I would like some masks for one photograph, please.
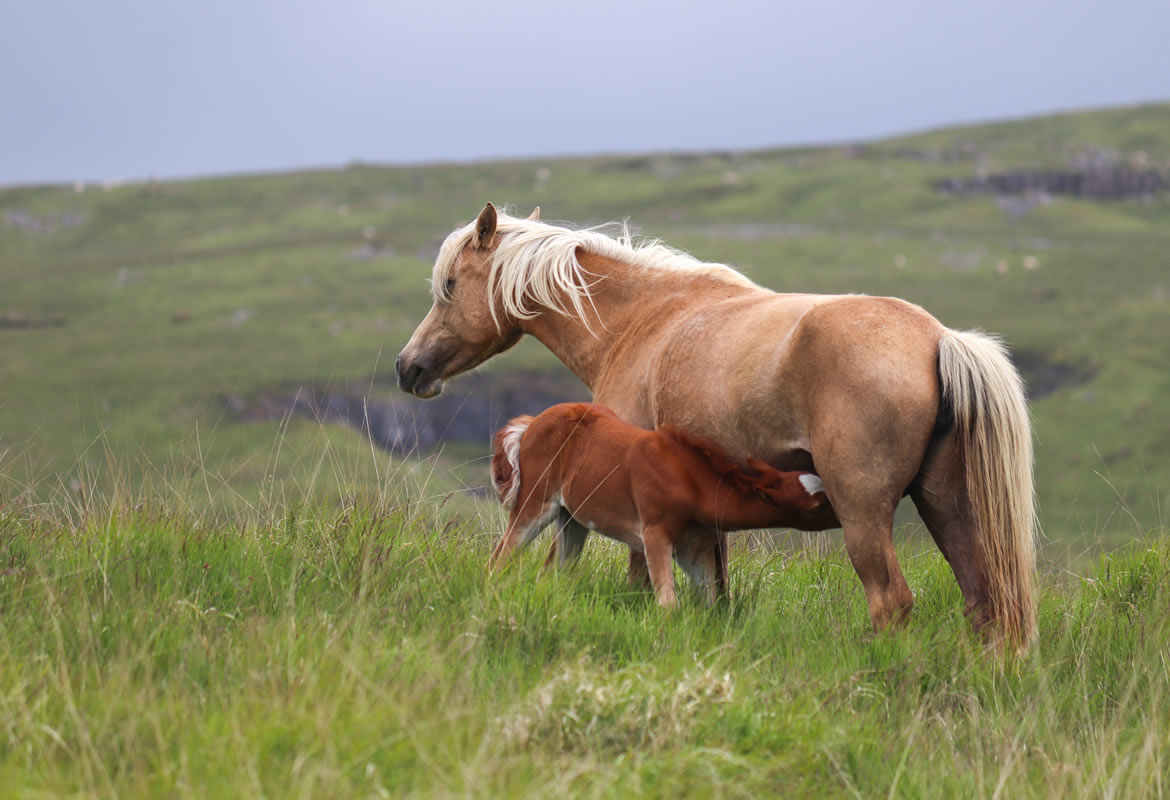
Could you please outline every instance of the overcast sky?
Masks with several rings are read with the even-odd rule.
[[[966,121],[1170,98],[1170,0],[818,0],[811,2],[636,0],[453,2],[446,0],[0,0],[0,183],[179,176],[343,164],[348,161],[407,162],[529,155],[754,146],[857,139]]]

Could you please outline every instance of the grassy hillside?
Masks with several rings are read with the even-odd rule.
[[[451,525],[429,514],[433,504],[402,504],[390,496],[382,503],[295,512],[273,505],[226,526],[164,508],[132,511],[96,502],[76,524],[9,503],[0,517],[0,796],[490,796],[841,796],[1162,797],[1170,779],[1170,671],[1170,553],[1164,540],[1103,559],[1086,578],[1049,575],[1042,580],[1039,639],[1028,658],[1001,663],[983,651],[960,612],[961,599],[948,568],[935,551],[908,559],[906,572],[919,604],[905,631],[872,636],[862,594],[843,554],[748,552],[735,559],[732,604],[710,610],[688,594],[676,613],[661,612],[648,592],[629,590],[616,548],[601,548],[576,571],[540,577],[535,552],[493,582],[483,569],[499,515]]]
[[[1063,556],[1160,528],[1170,495],[1170,365],[1167,254],[1170,250],[1170,193],[1109,202],[1054,195],[1021,205],[992,196],[942,194],[932,182],[1015,169],[1081,169],[1086,164],[1166,171],[1170,166],[1170,106],[1147,106],[933,132],[859,147],[589,158],[393,168],[355,164],[340,170],[111,186],[47,186],[0,189],[0,498],[22,495],[72,504],[118,480],[134,495],[142,483],[191,507],[239,509],[274,495],[338,499],[338,475],[353,471],[377,491],[380,459],[357,432],[298,420],[244,423],[228,412],[225,398],[326,380],[386,394],[394,357],[429,304],[426,279],[438,241],[490,199],[579,224],[622,218],[703,258],[735,264],[764,285],[783,290],[893,294],[922,304],[948,325],[998,331],[1033,367],[1033,381],[1054,390],[1035,400],[1040,511],[1053,550]],[[436,462],[434,484],[450,490],[483,480],[476,452],[458,451]],[[554,367],[550,355],[529,343],[491,366],[496,370]]]

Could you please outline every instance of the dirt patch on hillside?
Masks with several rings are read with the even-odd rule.
[[[1061,361],[1052,359],[1040,352],[1027,350],[1012,353],[1012,359],[1024,380],[1029,400],[1034,401],[1062,390],[1078,387],[1088,383],[1098,371],[1098,367],[1087,361]]]
[[[547,372],[475,373],[450,382],[442,395],[430,400],[418,400],[399,391],[391,380],[366,381],[289,383],[248,394],[224,394],[218,399],[224,409],[237,421],[270,421],[292,417],[345,424],[369,436],[376,445],[400,454],[431,452],[446,443],[468,443],[486,447],[495,431],[516,415],[537,413],[559,402],[590,400],[590,392],[568,372]]]
[[[36,235],[49,234],[82,226],[87,222],[87,215],[82,212],[68,210],[52,213],[37,215],[21,209],[9,209],[4,211],[0,218],[6,226],[18,229],[29,234]]]
[[[817,227],[804,223],[762,222],[746,222],[742,223],[712,223],[691,225],[677,229],[681,233],[711,238],[753,242],[766,240],[795,238],[814,235],[820,232]]]
[[[15,311],[0,312],[0,330],[17,330],[62,327],[66,324],[66,319],[60,316],[42,317]]]

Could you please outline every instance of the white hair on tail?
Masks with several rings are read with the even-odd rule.
[[[981,332],[947,330],[940,340],[938,366],[943,398],[951,405],[974,531],[987,578],[988,602],[1006,643],[1021,651],[1027,647],[1036,632],[1035,573],[1037,523],[1035,512],[1033,446],[1031,424],[1023,381],[1002,341]]]
[[[577,249],[624,262],[641,269],[678,271],[707,276],[740,286],[756,286],[747,278],[727,265],[702,262],[655,239],[635,242],[626,223],[611,223],[587,229],[575,230],[497,213],[497,242],[488,274],[488,293],[499,300],[504,313],[518,319],[530,319],[547,310],[579,318],[589,324],[585,306],[591,305],[590,287],[601,277],[587,272],[577,260]],[[476,227],[472,223],[449,234],[441,247],[432,273],[432,293],[436,301],[448,301],[447,282],[459,253],[471,242]],[[615,239],[602,231],[615,227],[619,230]],[[498,326],[497,306],[493,302],[490,311]]]
[[[501,439],[501,445],[510,470],[511,478],[507,493],[503,493],[500,485],[496,481],[493,473],[493,484],[505,508],[511,510],[515,505],[520,485],[519,449],[522,437],[532,421],[532,417],[525,417],[520,421],[511,423],[504,429]]]

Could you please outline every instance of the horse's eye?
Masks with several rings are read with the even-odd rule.
[[[449,295],[452,293],[456,282],[454,278],[448,278],[445,283],[445,292]]]

